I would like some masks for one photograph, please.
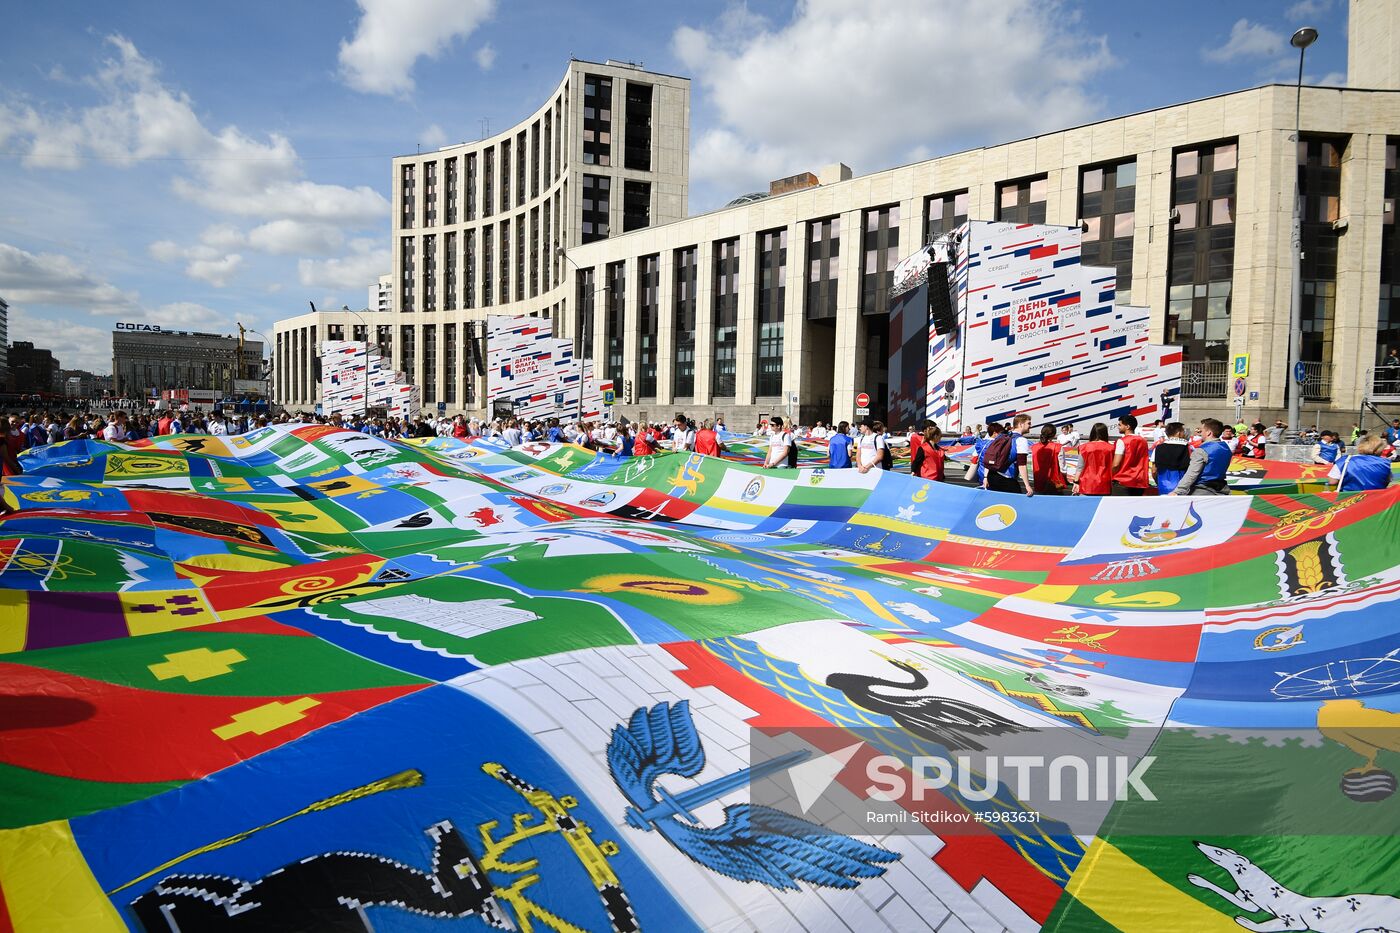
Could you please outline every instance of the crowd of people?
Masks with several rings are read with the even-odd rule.
[[[757,423],[752,435],[766,448],[765,469],[796,468],[801,440],[826,446],[826,467],[861,472],[894,469],[893,449],[908,447],[911,474],[932,481],[961,481],[994,491],[1029,495],[1139,496],[1154,488],[1158,495],[1227,495],[1226,473],[1234,456],[1264,459],[1268,445],[1284,440],[1286,424],[1228,424],[1208,417],[1192,432],[1181,421],[1140,426],[1134,415],[1121,416],[1112,435],[1106,422],[1094,423],[1085,437],[1072,424],[1044,425],[1033,433],[1031,416],[1021,413],[1005,423],[983,424],[948,437],[934,424],[893,434],[878,420],[797,426],[775,416]],[[92,409],[75,412],[38,410],[10,414],[0,460],[5,476],[21,473],[19,454],[27,449],[84,437],[123,442],[174,434],[238,435],[275,423],[325,423],[383,438],[443,437],[495,439],[511,447],[532,443],[570,443],[619,457],[645,456],[664,451],[688,451],[714,457],[727,455],[723,417],[698,422],[679,412],[669,422],[560,420],[421,415],[411,418],[281,413],[273,416],[223,411],[172,410],[133,412]],[[1400,417],[1381,433],[1371,434],[1354,423],[1347,441],[1336,431],[1314,427],[1302,432],[1316,464],[1329,467],[1329,480],[1345,492],[1387,486],[1400,441]],[[953,462],[949,450],[972,448],[968,462]]]

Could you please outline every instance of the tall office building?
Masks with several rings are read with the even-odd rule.
[[[0,389],[8,387],[10,374],[8,360],[8,314],[9,304],[0,296]]]
[[[472,340],[480,340],[485,317],[496,313],[558,317],[573,304],[565,251],[574,246],[684,218],[688,208],[689,80],[650,72],[629,63],[573,61],[552,93],[535,112],[508,129],[481,140],[392,160],[392,325],[380,347],[391,348],[395,365],[421,388],[425,405],[444,404],[449,411],[482,410],[484,379],[472,363]],[[328,317],[303,316],[275,324],[277,401],[292,407],[308,408],[316,403],[316,380],[296,368],[309,368],[329,327],[354,325],[327,311]]]
[[[393,310],[393,285],[394,277],[392,273],[387,273],[378,277],[377,282],[368,287],[366,308],[371,311],[386,312]]]

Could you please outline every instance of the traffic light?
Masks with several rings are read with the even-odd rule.
[[[633,395],[633,381],[627,378],[624,382],[623,400],[625,404],[632,404],[634,400]]]

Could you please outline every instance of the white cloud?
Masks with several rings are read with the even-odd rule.
[[[246,245],[247,238],[243,231],[234,226],[223,224],[215,224],[205,229],[200,236],[201,242],[216,250],[230,251]]]
[[[187,276],[223,288],[244,264],[244,256],[231,250],[246,244],[247,238],[237,229],[221,225],[216,225],[205,230],[200,242],[186,247],[170,240],[155,241],[148,246],[148,253],[157,261],[170,263],[188,261],[184,271]]]
[[[1302,20],[1320,15],[1330,10],[1333,5],[1332,0],[1300,0],[1287,9],[1285,13],[1285,18],[1291,21]]]
[[[1347,87],[1347,76],[1345,72],[1329,72],[1320,79],[1313,83],[1329,87]]]
[[[367,93],[402,95],[414,90],[414,82],[410,73],[419,57],[437,58],[457,39],[466,37],[494,13],[495,0],[357,0],[362,14],[353,38],[340,44],[339,55],[342,77],[351,88]]]
[[[247,241],[251,248],[267,253],[291,255],[296,254],[328,255],[342,248],[344,237],[339,228],[328,224],[310,223],[297,220],[281,219],[261,225],[248,232]]]
[[[368,185],[353,188],[302,181],[282,181],[255,187],[205,185],[194,179],[176,178],[174,184],[176,192],[187,199],[219,212],[242,216],[321,221],[356,226],[363,226],[382,220],[389,212],[388,202]]]
[[[673,34],[673,49],[717,108],[718,125],[696,136],[691,162],[692,180],[714,181],[736,194],[781,176],[839,161],[867,168],[892,164],[913,153],[935,151],[952,139],[1017,137],[1086,120],[1100,113],[1102,104],[1086,88],[1093,75],[1113,63],[1104,37],[1076,32],[1075,20],[1060,4],[1019,0],[984,5],[942,0],[892,0],[876,4],[855,4],[842,0],[803,0],[790,20],[776,26],[738,6],[705,29],[682,27]]]
[[[74,169],[87,165],[87,157],[96,157],[118,165],[130,165],[141,159],[192,159],[188,174],[175,177],[172,187],[184,199],[224,213],[267,220],[286,219],[365,225],[382,220],[389,207],[384,198],[371,188],[320,184],[304,179],[300,159],[290,141],[275,132],[260,142],[231,125],[215,131],[203,125],[189,96],[162,83],[158,67],[125,38],[117,34],[106,40],[115,51],[86,82],[103,100],[85,109],[45,115],[29,107],[0,109],[0,140],[24,153],[24,164],[30,168]]]
[[[78,310],[95,314],[126,313],[136,308],[137,295],[124,291],[88,272],[68,257],[49,253],[34,254],[8,244],[0,243],[0,294],[12,304],[40,305]]]
[[[447,142],[447,136],[444,130],[437,124],[432,124],[419,134],[419,142],[424,149],[436,149],[444,146]]]
[[[231,321],[226,314],[193,302],[176,302],[159,306],[147,312],[146,317],[152,322],[174,329],[231,329]]]
[[[1287,47],[1287,39],[1279,32],[1241,17],[1232,27],[1228,39],[1218,47],[1203,49],[1201,55],[1208,62],[1225,63],[1244,58],[1257,58],[1275,55]]]
[[[216,259],[194,259],[186,266],[185,271],[189,277],[203,281],[220,288],[226,286],[242,266],[245,260],[241,254],[230,254]]]
[[[156,260],[169,263],[186,262],[185,272],[188,276],[221,287],[227,284],[244,264],[244,257],[238,250],[247,249],[274,255],[329,256],[344,247],[344,236],[339,227],[330,224],[286,219],[279,219],[254,227],[246,233],[229,225],[217,224],[204,229],[197,243],[185,247],[171,240],[155,241],[148,246],[148,252]]]
[[[477,50],[474,54],[474,58],[479,67],[485,71],[491,70],[497,58],[497,52],[490,43],[486,43]]]
[[[9,312],[9,341],[30,341],[37,347],[50,349],[64,369],[85,369],[102,375],[112,372],[112,343],[110,331],[38,314],[22,307],[12,307]]]
[[[304,286],[346,290],[355,289],[362,291],[377,279],[391,263],[391,254],[387,248],[378,248],[377,240],[357,239],[350,244],[352,250],[348,255],[323,261],[299,259],[298,270],[300,284]]]

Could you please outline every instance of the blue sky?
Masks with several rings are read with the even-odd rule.
[[[236,4],[49,2],[9,8],[0,80],[0,295],[11,303],[10,338],[52,347],[64,366],[110,371],[110,325],[125,320],[228,333],[237,321],[267,334],[273,321],[317,305],[361,307],[374,276],[388,270],[390,156],[480,137],[485,119],[497,131],[530,113],[559,81],[568,58],[631,60],[692,79],[691,211],[708,210],[773,178],[840,160],[863,173],[930,156],[1296,76],[1297,57],[1286,41],[1297,25],[1315,25],[1323,35],[1307,56],[1307,81],[1345,83],[1344,0],[1136,3],[1015,0],[836,0],[594,4],[480,0],[249,0]]]

